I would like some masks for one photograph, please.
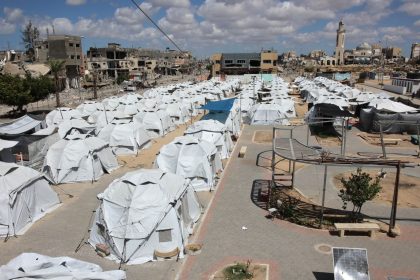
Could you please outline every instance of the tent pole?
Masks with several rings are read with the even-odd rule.
[[[417,130],[417,139],[419,150],[417,154],[418,157],[420,157],[420,126],[419,128],[420,124],[418,120],[417,122],[417,126],[416,124]]]
[[[383,157],[386,159],[387,156],[386,155],[385,144],[384,146],[383,131],[382,124],[379,120],[378,123],[379,121],[380,133],[381,145],[382,147]]]
[[[341,136],[341,148],[340,146],[341,150],[341,155],[343,155],[344,149],[343,150],[344,138],[344,132],[345,134],[344,129],[344,117],[342,120]]]
[[[307,130],[306,141],[306,145],[309,146],[309,135],[310,131],[309,126],[309,122],[307,125]]]
[[[401,163],[399,161],[398,164],[396,166],[397,169],[395,181],[394,191],[392,204],[391,213],[389,225],[388,235],[392,237],[395,237],[395,235],[392,231],[395,227],[396,216],[397,208],[398,196],[399,184],[401,167]]]
[[[322,203],[321,210],[320,223],[319,227],[322,228],[323,221],[324,215],[325,196],[326,190],[327,172],[327,165],[325,165],[324,168],[324,173],[323,186]]]

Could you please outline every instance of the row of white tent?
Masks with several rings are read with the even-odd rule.
[[[289,124],[288,119],[291,118],[296,117],[294,98],[289,95],[290,91],[289,84],[285,82],[281,77],[274,76],[272,81],[263,81],[257,76],[252,82],[242,89],[240,96],[240,104],[241,110],[245,115],[249,123],[253,125],[264,125],[281,124],[285,125]]]
[[[109,172],[119,167],[115,155],[137,154],[139,150],[146,148],[150,145],[152,138],[163,136],[176,128],[176,124],[184,123],[189,120],[190,111],[184,107],[178,105],[182,103],[160,104],[160,108],[153,107],[148,109],[143,100],[153,101],[154,105],[165,96],[179,96],[185,90],[188,94],[199,89],[206,91],[202,94],[208,94],[220,91],[227,94],[227,89],[237,89],[238,80],[222,83],[215,87],[215,82],[204,82],[196,85],[184,84],[179,84],[175,86],[158,88],[148,91],[142,96],[135,93],[107,99],[100,103],[92,102],[85,102],[76,109],[66,108],[58,108],[47,115],[46,120],[49,127],[45,128],[46,133],[53,133],[52,128],[58,127],[58,133],[61,139],[49,148],[45,158],[42,170],[53,184],[97,180],[106,172]],[[195,106],[199,106],[200,102],[191,107],[197,111]],[[221,91],[218,87],[226,88],[226,91]],[[136,114],[130,116],[129,112]],[[37,133],[42,135],[42,130]],[[166,108],[161,107],[166,104]]]
[[[53,120],[56,113],[62,117],[58,130],[59,140],[48,147],[41,173],[30,168],[10,163],[0,162],[0,175],[2,179],[0,186],[0,236],[6,236],[23,234],[30,225],[59,204],[59,200],[56,194],[49,185],[48,181],[54,184],[98,180],[106,172],[110,172],[119,167],[115,154],[122,154],[134,152],[149,145],[151,140],[150,133],[142,124],[124,119],[117,119],[103,127],[96,136],[90,132],[95,131],[96,127],[81,118],[75,118],[78,111],[70,109],[66,110],[57,109],[52,113],[48,119]],[[226,158],[231,147],[230,137],[227,133],[220,136],[227,141],[225,146],[223,141],[216,137],[217,133],[200,130],[200,123],[190,127],[190,133],[212,138],[220,152],[221,158]],[[202,128],[218,129],[225,133],[223,126],[208,123],[202,123]],[[161,135],[167,134],[168,129],[163,129]],[[210,171],[208,177],[214,175]],[[153,125],[153,118],[149,121]]]
[[[155,162],[155,169],[142,169],[128,173],[112,182],[104,192],[98,195],[100,205],[96,212],[90,232],[89,242],[94,248],[99,244],[104,244],[110,248],[111,255],[107,258],[127,264],[138,264],[156,260],[159,253],[164,255],[174,251],[180,259],[184,257],[184,248],[188,243],[188,238],[193,231],[203,209],[196,195],[196,191],[210,190],[215,187],[217,173],[222,170],[222,159],[228,158],[233,148],[231,134],[225,125],[216,120],[200,120],[189,126],[186,130],[184,136],[177,137],[170,143],[161,148]]]
[[[297,77],[294,82],[299,87],[301,95],[307,103],[319,104],[323,103],[328,104],[334,104],[343,110],[348,108],[352,105],[368,104],[368,107],[374,108],[378,111],[390,113],[412,113],[417,112],[417,109],[397,101],[390,100],[391,96],[384,92],[375,94],[371,92],[363,92],[359,90],[329,79],[324,77],[317,77],[313,80],[302,77]]]

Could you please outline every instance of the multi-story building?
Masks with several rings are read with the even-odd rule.
[[[128,54],[126,49],[120,47],[120,44],[116,43],[108,43],[108,46],[104,48],[91,48],[87,51],[88,63],[88,69],[97,71],[104,78],[116,78],[120,75],[127,76],[128,78],[130,68],[132,64],[128,57]]]
[[[48,35],[47,40],[47,44],[44,48],[48,49],[48,53],[47,60],[65,60],[65,71],[68,83],[72,86],[78,87],[80,76],[84,74],[83,67],[84,67],[81,38],[80,36],[68,35],[52,35]],[[41,59],[44,57],[40,56],[39,58]]]
[[[384,48],[382,51],[385,56],[386,59],[394,59],[401,58],[402,56],[402,49],[398,47],[387,47],[389,48]]]
[[[420,43],[413,43],[411,47],[411,53],[410,58],[413,59],[418,58],[416,59],[420,58]]]
[[[270,73],[277,73],[277,64],[278,56],[276,51],[270,50],[264,50],[259,53],[219,53],[212,55],[211,59],[212,65],[212,75],[214,76],[220,74],[247,74]]]
[[[322,57],[323,57],[327,56],[326,52],[323,50],[314,50],[310,52],[308,56],[311,58],[317,59],[317,60],[321,58]]]
[[[277,66],[278,56],[277,52],[276,52],[272,50],[263,50],[261,53],[261,73],[277,73]]]

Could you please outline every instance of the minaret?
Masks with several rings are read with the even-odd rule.
[[[342,21],[342,19],[339,23],[339,26],[337,30],[336,45],[335,52],[336,64],[339,65],[343,65],[344,63],[344,50],[345,32],[344,25]]]

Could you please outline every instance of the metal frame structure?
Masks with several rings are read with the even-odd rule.
[[[353,157],[348,157],[331,153],[305,145],[293,138],[293,128],[285,128],[273,127],[272,146],[272,157],[271,161],[272,175],[272,182],[275,187],[276,166],[281,160],[276,161],[276,156],[289,160],[289,173],[292,172],[292,178],[294,177],[295,169],[295,163],[298,162],[308,164],[324,165],[324,170],[322,200],[320,219],[320,226],[322,225],[324,217],[325,196],[326,190],[327,174],[329,166],[358,166],[369,167],[392,168],[396,168],[396,174],[390,218],[388,234],[393,237],[393,230],[395,227],[397,209],[398,193],[401,168],[410,167],[414,166],[407,161],[385,159]],[[276,137],[276,132],[282,130],[290,130],[289,138]],[[270,198],[271,192],[270,188],[268,195]],[[292,180],[292,189],[293,187],[293,178]],[[292,161],[293,163],[293,170],[292,167]]]
[[[416,126],[417,130],[417,135],[419,151],[420,151],[420,122],[419,120],[415,121],[402,121],[384,120],[380,120],[379,122],[378,120],[380,131],[380,136],[383,158],[387,158],[386,150],[384,142],[383,131],[383,125],[390,124],[401,124],[405,125]],[[420,157],[420,153],[418,153],[419,158]]]

